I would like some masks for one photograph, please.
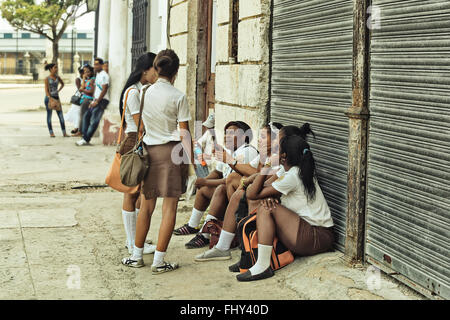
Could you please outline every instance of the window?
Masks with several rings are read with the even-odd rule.
[[[41,39],[45,39],[46,37],[44,35],[40,35],[39,39],[40,38]]]
[[[66,33],[64,33],[62,37],[62,39],[68,39],[68,34]]]
[[[31,38],[31,34],[29,33],[22,33],[21,36],[22,39],[30,39]]]
[[[78,33],[77,35],[77,39],[87,39],[87,34],[85,33]]]
[[[12,39],[13,38],[13,34],[11,33],[4,33],[4,39]]]

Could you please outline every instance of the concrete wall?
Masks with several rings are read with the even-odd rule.
[[[255,131],[256,138],[258,130],[266,121],[269,95],[269,35],[270,13],[270,0],[239,0],[238,56],[235,61],[230,61],[231,34],[230,30],[232,22],[232,0],[217,0],[216,23],[216,68],[215,103],[216,126],[219,139],[222,139],[222,132],[226,123],[232,120],[241,120],[247,122]],[[191,109],[191,114],[195,116],[196,89],[197,33],[198,4],[200,0],[175,0],[171,8],[170,17],[170,47],[176,51],[180,58],[181,67],[175,86],[187,94]],[[256,145],[257,139],[252,142]]]
[[[231,35],[230,31],[232,20],[231,0],[218,0],[217,22],[218,30],[216,39],[217,43],[216,91],[215,89],[216,101],[215,111],[216,115],[216,125],[219,135],[227,121],[236,120],[246,121],[254,130],[254,137],[253,143],[256,147],[258,130],[266,121],[267,115],[269,94],[269,40],[270,0],[239,0],[238,48],[238,54],[237,61],[230,61],[229,57],[231,42]]]

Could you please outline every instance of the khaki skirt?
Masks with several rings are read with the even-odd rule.
[[[141,192],[147,200],[160,197],[168,197],[179,198],[181,194],[186,193],[189,164],[175,164],[172,160],[172,149],[181,143],[173,141],[162,145],[157,145],[149,146],[144,144],[149,156],[149,160],[150,166],[146,176],[141,187]]]
[[[129,132],[121,143],[119,147],[118,151],[120,155],[123,155],[133,149],[136,143],[136,139],[137,133],[135,132]]]

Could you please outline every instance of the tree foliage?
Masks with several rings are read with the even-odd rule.
[[[2,17],[6,19],[14,28],[39,34],[49,39],[53,44],[53,62],[56,62],[58,55],[58,43],[67,27],[75,19],[87,13],[87,10],[80,12],[83,5],[87,4],[85,0],[3,0],[0,6]]]

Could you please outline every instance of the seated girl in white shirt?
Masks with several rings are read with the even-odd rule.
[[[253,211],[258,207],[260,200],[250,200],[245,197],[245,190],[254,180],[258,175],[264,164],[270,162],[273,170],[279,170],[278,162],[279,142],[283,137],[293,135],[300,135],[305,139],[310,134],[314,134],[311,129],[309,123],[305,123],[301,128],[294,126],[288,126],[284,127],[278,123],[265,125],[261,131],[258,143],[259,155],[249,164],[237,164],[235,167],[236,172],[231,173],[227,179],[227,188],[237,180],[238,184],[237,190],[233,192],[225,212],[223,227],[217,245],[201,254],[196,256],[195,260],[200,262],[207,261],[232,259],[230,251],[232,242],[234,238],[238,220],[240,215],[246,215]],[[239,262],[229,267],[230,272],[239,272]],[[274,181],[277,177],[276,174],[273,179],[269,178],[268,182]],[[229,178],[235,174],[237,178]],[[239,173],[244,174],[243,178]]]
[[[258,208],[257,215],[258,245],[258,258],[256,264],[246,272],[237,276],[237,281],[250,281],[264,279],[274,275],[270,265],[270,260],[272,252],[272,246],[275,235],[290,250],[297,255],[312,255],[331,250],[334,242],[333,228],[333,222],[329,208],[316,178],[314,158],[309,145],[304,139],[298,136],[283,137],[280,143],[280,163],[282,167],[277,174],[280,177],[269,185],[265,185],[266,179],[272,172],[271,166],[265,166],[247,190],[247,198],[253,200],[263,200],[263,205]]]

